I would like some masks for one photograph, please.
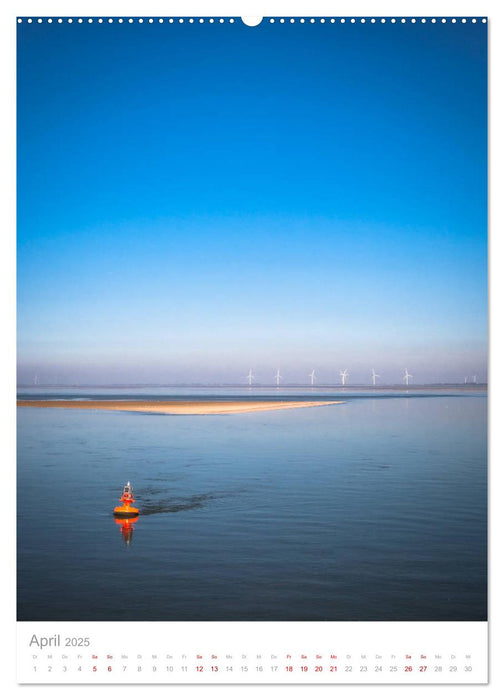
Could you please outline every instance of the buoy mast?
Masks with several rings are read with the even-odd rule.
[[[123,502],[125,505],[129,505],[135,502],[135,500],[133,496],[133,490],[131,485],[129,481],[128,481],[126,485],[124,487],[122,495],[120,499],[119,500]]]

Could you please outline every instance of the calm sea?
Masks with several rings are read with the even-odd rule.
[[[273,412],[212,416],[176,416],[102,411],[18,408],[18,620],[486,620],[486,395],[480,392],[403,393],[335,392],[333,398],[346,400],[339,405]],[[195,395],[257,398],[266,392],[229,391],[74,390],[63,392],[70,398],[158,396],[167,399]],[[130,531],[114,521],[112,512],[127,480],[131,480],[141,515]],[[333,394],[298,391],[265,393],[280,398],[331,398]],[[62,391],[33,390],[19,397],[57,398]]]

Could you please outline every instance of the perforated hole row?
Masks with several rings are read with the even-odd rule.
[[[278,22],[282,24],[287,23],[308,23],[313,24],[318,22],[323,23],[329,22],[333,24],[338,22],[342,24],[348,23],[352,24],[359,23],[363,24],[368,23],[374,24],[377,23],[382,24],[389,23],[394,24],[399,23],[403,24],[410,23],[414,24],[418,22],[425,24],[428,22],[435,24],[439,22],[444,24],[448,22],[455,23],[460,22],[464,24],[469,23],[476,24],[479,20],[482,24],[487,22],[486,18],[448,18],[389,18],[312,18],[308,19],[304,18],[270,18],[268,22],[273,23]]]
[[[35,22],[39,24],[45,22],[50,24],[55,23],[59,24],[66,23],[70,24],[75,23],[82,24],[86,23],[91,24],[95,23],[102,24],[111,24],[115,23],[122,24],[131,24],[136,23],[141,24],[145,23],[152,24],[157,23],[162,24],[166,22],[170,24],[177,23],[187,23],[191,24],[196,23],[224,24],[226,22],[232,24],[236,21],[235,18],[162,18],[119,18],[116,17],[112,18],[40,18],[36,19],[28,18],[18,18],[16,22],[21,23],[26,22],[30,24]]]
[[[36,23],[61,24],[65,23],[90,24],[96,23],[101,24],[131,24],[136,23],[141,24],[145,23],[152,24],[156,23],[161,24],[165,23],[172,24],[193,24],[197,23],[202,24],[206,23],[213,24],[235,23],[236,18],[151,18],[88,18],[17,18],[19,24],[25,22],[29,24]],[[476,24],[477,22],[486,23],[487,18],[383,18],[296,18],[270,18],[266,20],[271,24],[277,23],[284,24],[315,24],[336,23],[363,24],[367,23],[374,24],[394,24],[419,23],[424,24],[469,23]]]

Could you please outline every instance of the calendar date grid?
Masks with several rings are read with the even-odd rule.
[[[416,654],[400,653],[394,654],[358,653],[303,654],[247,653],[193,654],[147,653],[134,653],[70,654],[66,653],[32,654],[32,671],[36,674],[63,674],[132,675],[140,674],[149,675],[242,675],[264,676],[279,675],[332,675],[336,674],[350,676],[360,675],[447,674],[464,675],[473,673],[472,654]]]

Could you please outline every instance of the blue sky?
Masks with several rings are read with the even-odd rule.
[[[385,381],[399,381],[406,365],[418,381],[463,381],[466,375],[486,378],[486,25],[263,24],[251,29],[238,21],[232,25],[18,24],[18,345],[19,381],[102,382],[242,381],[251,366],[259,381],[271,381],[278,366],[286,381],[305,381],[314,366],[321,380],[334,381],[346,366],[353,381],[368,381],[373,366]]]

